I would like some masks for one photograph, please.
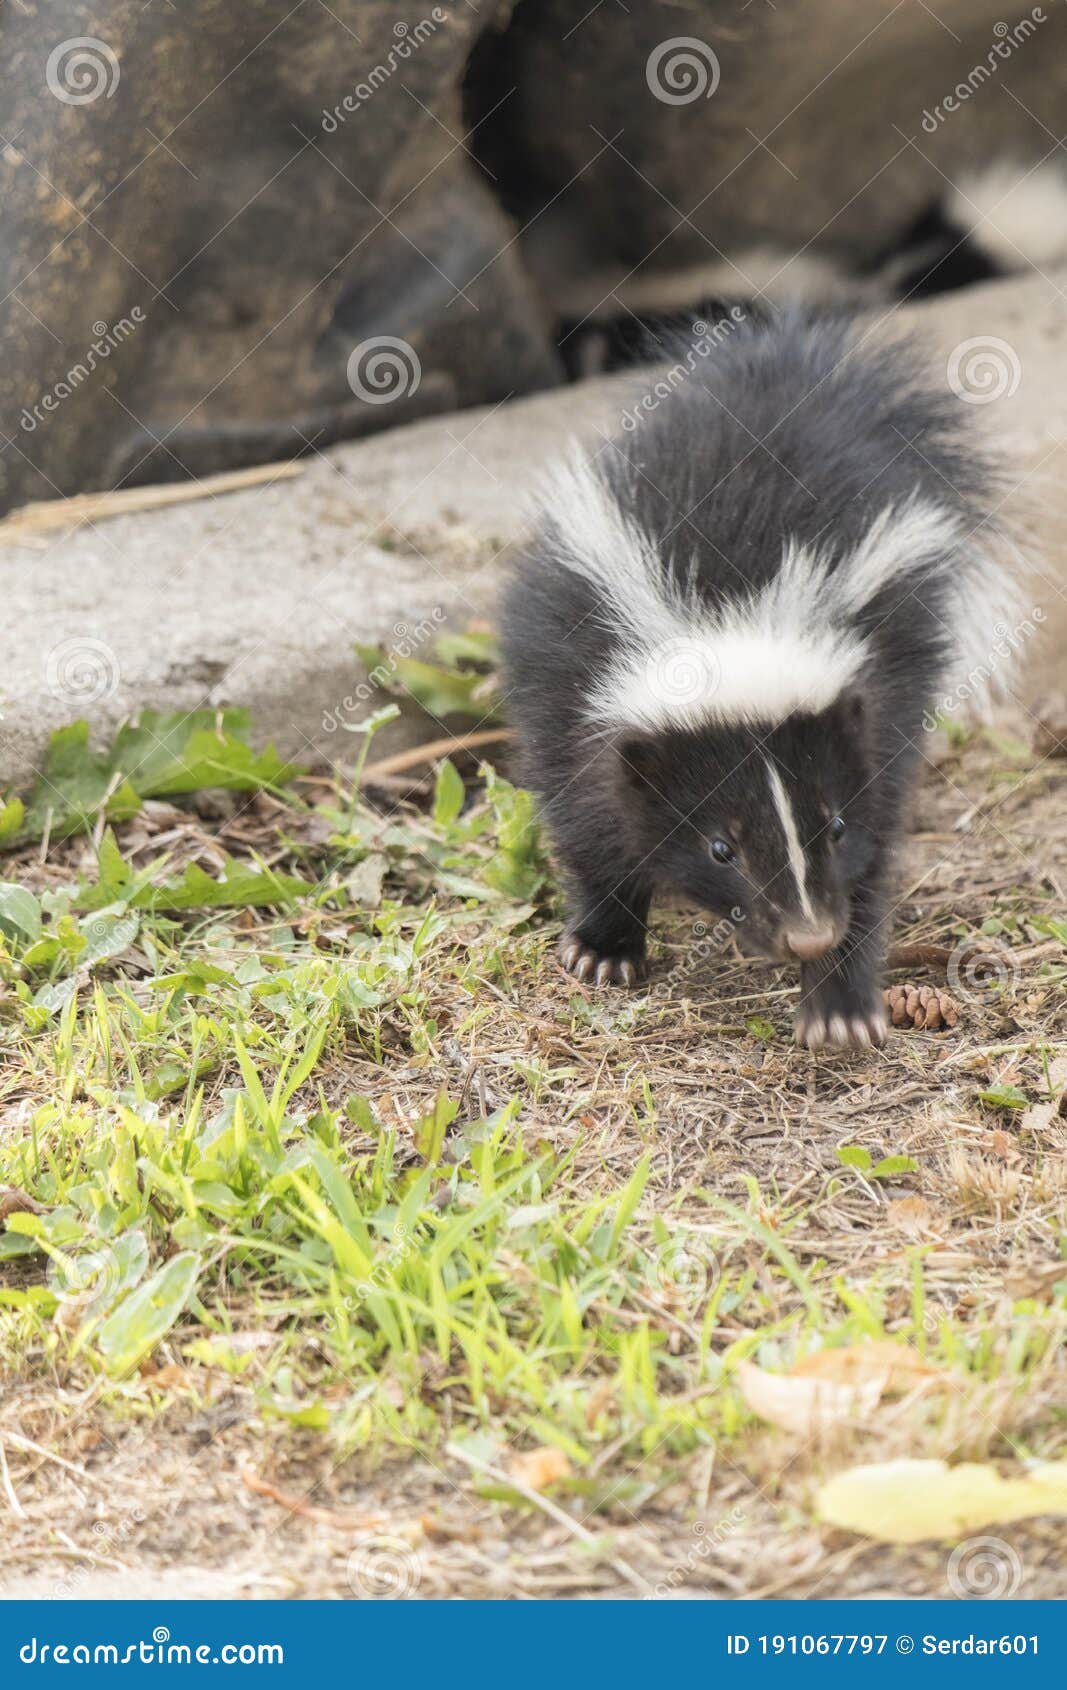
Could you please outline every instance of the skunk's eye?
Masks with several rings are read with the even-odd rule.
[[[710,853],[714,860],[723,864],[731,863],[735,858],[735,853],[733,848],[725,839],[717,838],[710,843]]]
[[[839,815],[835,815],[829,823],[829,835],[832,842],[838,842],[845,831],[846,824],[843,818]]]

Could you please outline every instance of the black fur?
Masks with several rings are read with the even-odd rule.
[[[560,954],[578,976],[630,983],[643,963],[649,905],[656,885],[669,885],[735,925],[741,947],[782,961],[794,953],[787,937],[803,925],[768,782],[766,757],[788,785],[807,862],[812,900],[832,925],[832,949],[802,964],[798,1038],[811,1044],[880,1042],[884,1027],[880,974],[888,912],[887,874],[916,765],[923,713],[943,676],[951,642],[953,579],[968,568],[967,555],[936,559],[920,578],[891,582],[853,621],[868,637],[869,661],[852,685],[822,714],[796,714],[772,728],[720,727],[652,733],[596,728],[588,718],[589,693],[619,645],[614,607],[574,568],[564,514],[548,510],[508,589],[502,618],[508,712],[519,733],[524,778],[539,794],[566,881],[569,916]],[[884,507],[918,493],[975,525],[983,470],[959,437],[958,403],[924,385],[909,349],[858,350],[859,329],[851,321],[792,314],[739,327],[598,460],[617,501],[654,540],[665,573],[694,579],[700,595],[715,604],[745,596],[776,574],[788,539],[830,550],[836,565],[849,556]],[[708,849],[717,837],[734,847],[736,862],[719,863]],[[846,822],[840,841],[831,840],[831,819]],[[681,364],[691,346],[674,348]]]

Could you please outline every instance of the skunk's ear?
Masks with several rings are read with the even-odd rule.
[[[838,731],[854,745],[865,760],[869,761],[873,753],[873,729],[868,702],[861,690],[855,687],[847,687],[838,697],[831,709]]]
[[[658,792],[662,784],[663,774],[663,762],[662,749],[652,735],[635,730],[627,730],[616,743],[621,778],[628,789]]]

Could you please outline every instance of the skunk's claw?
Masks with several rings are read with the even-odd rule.
[[[581,982],[587,982],[600,986],[612,985],[633,989],[644,974],[643,960],[634,957],[605,955],[597,952],[572,933],[565,933],[560,941],[558,955],[563,968]]]
[[[827,1013],[824,1006],[815,998],[809,1003],[802,1004],[796,1016],[795,1035],[797,1044],[815,1051],[824,1047],[843,1049],[864,1049],[883,1046],[886,1037],[887,1021],[884,1002],[868,1006],[848,1005]]]

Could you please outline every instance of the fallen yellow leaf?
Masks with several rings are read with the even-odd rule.
[[[561,1450],[551,1447],[539,1447],[529,1451],[520,1453],[510,1461],[508,1469],[510,1476],[529,1490],[540,1491],[556,1481],[570,1476],[572,1470],[568,1458]]]
[[[856,1345],[824,1349],[802,1358],[790,1370],[791,1376],[825,1380],[846,1386],[859,1387],[879,1379],[883,1393],[899,1395],[937,1380],[947,1384],[950,1378],[939,1368],[905,1345],[886,1340],[874,1340]]]
[[[844,1420],[865,1418],[876,1405],[887,1382],[885,1370],[858,1383],[842,1383],[832,1379],[803,1377],[796,1374],[771,1374],[748,1362],[741,1362],[736,1371],[747,1405],[764,1420],[798,1436],[809,1437]]]
[[[857,1466],[835,1475],[817,1491],[816,1514],[822,1521],[887,1543],[913,1543],[928,1539],[956,1539],[988,1525],[1003,1524],[1037,1515],[1067,1513],[1067,1461],[1039,1464],[1006,1478],[988,1464],[966,1463],[952,1467],[940,1460],[900,1459],[884,1463]]]

